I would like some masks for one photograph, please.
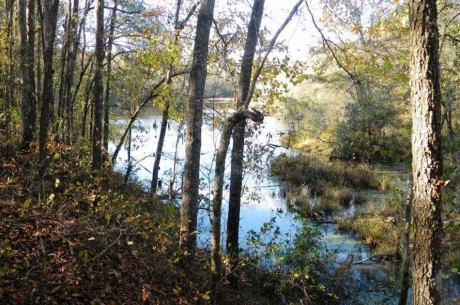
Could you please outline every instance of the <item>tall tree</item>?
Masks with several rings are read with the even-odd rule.
[[[93,126],[92,149],[93,156],[92,163],[92,168],[100,171],[102,164],[102,122],[103,100],[103,72],[104,50],[104,0],[96,0],[96,43],[95,54],[96,58],[94,82],[94,122]]]
[[[72,10],[71,14],[69,30],[69,46],[66,73],[64,81],[65,91],[64,89],[65,97],[65,105],[67,114],[66,117],[66,129],[65,142],[70,145],[72,141],[73,122],[74,110],[74,106],[72,100],[72,90],[76,65],[76,59],[78,51],[80,40],[80,33],[78,29],[79,12],[79,0],[73,0]],[[84,21],[87,15],[84,15],[82,19]]]
[[[36,105],[35,90],[34,67],[35,25],[35,1],[18,0],[18,15],[20,38],[20,55],[22,82],[21,95],[21,108],[23,128],[22,137],[22,145],[27,148],[34,135],[36,127]],[[27,16],[27,9],[28,11],[28,19]]]
[[[442,228],[441,213],[442,192],[441,188],[444,184],[441,179],[442,168],[441,159],[441,101],[439,71],[439,37],[438,33],[436,0],[410,0],[411,61],[410,83],[412,92],[412,164],[413,186],[413,226],[414,230],[412,279],[413,283],[413,305],[436,305],[440,303],[440,295],[438,289],[439,272],[441,267],[440,256]]]
[[[289,23],[297,12],[303,0],[299,0],[291,10],[289,14],[281,25],[268,44],[266,52],[254,73],[252,73],[252,69],[257,43],[258,33],[260,26],[263,10],[263,1],[255,2],[254,6],[259,5],[258,12],[253,10],[248,30],[241,68],[238,92],[237,108],[248,108],[251,101],[260,75],[269,55],[273,49],[279,36]],[[231,155],[231,169],[229,203],[229,208],[227,224],[227,250],[230,257],[230,265],[233,270],[237,269],[239,258],[239,226],[243,176],[244,142],[246,123],[244,118],[240,123],[235,126],[233,133],[233,145]],[[233,286],[237,286],[238,277],[233,271],[230,280]]]
[[[203,0],[201,4],[197,22],[195,41],[192,65],[190,75],[190,91],[188,101],[186,135],[186,154],[184,167],[183,190],[182,204],[180,210],[180,249],[183,256],[189,257],[194,255],[196,248],[198,203],[199,199],[199,177],[201,145],[201,135],[203,104],[203,98],[207,72],[208,47],[209,41],[210,31],[213,19],[215,0]]]
[[[43,82],[42,99],[40,119],[39,144],[39,156],[42,163],[45,161],[47,152],[48,131],[51,113],[50,109],[53,104],[53,62],[54,44],[56,36],[56,28],[59,5],[59,0],[48,0],[43,2],[39,0],[39,9],[43,7],[42,36],[44,48],[43,49],[43,63],[44,67],[43,72]]]
[[[151,192],[152,194],[156,193],[158,184],[160,164],[166,132],[169,118],[170,102],[169,98],[165,100],[165,104],[162,115],[162,119],[160,129],[160,133],[157,144],[154,163],[152,171]],[[182,4],[182,0],[177,0],[175,17],[174,20],[174,29],[175,33],[174,38],[174,46],[178,47],[179,37],[181,32],[184,28],[186,24],[196,10],[197,5],[193,6],[185,19],[180,23],[179,20],[180,12]],[[167,85],[171,86],[172,82],[174,69],[175,59],[173,58],[169,65],[167,77]]]
[[[229,206],[227,226],[227,242],[226,240],[227,251],[230,258],[232,269],[236,268],[239,255],[239,244],[238,242],[242,183],[244,143],[244,136],[246,124],[246,120],[242,120],[234,127],[233,136],[233,143],[231,157],[231,177],[229,201]],[[243,57],[241,65],[238,92],[237,108],[243,107],[248,96],[251,79],[255,53],[257,46],[259,34],[264,7],[264,0],[256,0],[254,3],[248,28]],[[230,277],[232,284],[236,285],[237,279],[236,275]]]
[[[109,133],[110,106],[110,90],[112,70],[112,52],[114,40],[116,20],[117,18],[118,0],[114,0],[112,12],[109,29],[109,33],[107,49],[107,63],[106,84],[104,100],[104,112],[103,145],[106,152],[108,151]]]

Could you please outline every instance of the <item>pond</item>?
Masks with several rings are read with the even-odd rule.
[[[296,154],[296,152],[281,147],[281,135],[289,130],[286,124],[280,119],[268,116],[260,126],[251,125],[251,131],[246,141],[247,156],[253,156],[246,161],[244,177],[244,193],[242,201],[240,227],[240,245],[245,248],[248,235],[252,232],[260,232],[262,226],[271,220],[275,220],[282,240],[292,240],[303,224],[297,218],[295,213],[289,211],[285,187],[278,181],[270,176],[270,162],[273,157],[281,153]],[[345,305],[374,304],[398,304],[397,278],[398,272],[390,265],[368,261],[359,265],[350,263],[365,261],[371,256],[369,249],[348,233],[339,231],[337,225],[332,223],[322,224],[312,224],[322,233],[322,242],[326,252],[332,253],[334,268],[347,266],[351,275],[344,288],[348,291],[348,297],[341,302]],[[132,132],[132,162],[136,164],[133,176],[148,188],[150,184],[155,151],[160,130],[161,113],[152,109],[138,119]],[[213,164],[220,134],[215,125],[217,112],[207,108],[202,131],[201,173],[201,194],[206,201],[212,199]],[[177,177],[180,177],[184,160],[184,127],[176,122],[170,121],[166,134],[160,170],[162,185],[159,192],[165,192],[173,173],[175,156],[177,150]],[[202,248],[210,247],[210,211],[204,206],[199,213],[198,245]],[[460,294],[459,285],[446,282],[443,289],[446,304],[451,304]],[[118,155],[116,170],[125,173],[127,165],[127,150],[125,145]],[[225,242],[226,215],[228,204],[228,185],[225,185],[222,216],[223,240]],[[128,121],[121,119],[111,122],[116,126],[125,127]],[[273,236],[273,231],[262,236],[268,242]],[[174,188],[180,189],[181,179],[177,179]],[[226,173],[228,182],[229,168],[229,160],[227,160]],[[116,144],[111,142],[109,149],[112,153]]]

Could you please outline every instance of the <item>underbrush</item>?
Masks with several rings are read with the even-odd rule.
[[[125,178],[107,168],[100,173],[90,171],[90,152],[83,144],[79,149],[61,145],[49,145],[49,164],[44,177],[39,176],[35,142],[29,151],[20,151],[8,141],[0,141],[0,186],[0,298],[2,304],[183,304],[209,304],[211,275],[208,250],[199,250],[194,261],[184,265],[178,254],[179,210],[175,204],[161,201],[145,192],[139,184],[132,182],[125,183]],[[247,259],[239,271],[240,287],[235,291],[225,279],[222,286],[222,304],[277,304],[281,299],[292,300],[294,305],[301,298],[310,305],[309,299],[316,300],[316,304],[331,304],[332,297],[325,288],[311,277],[307,278],[285,270],[268,270]]]

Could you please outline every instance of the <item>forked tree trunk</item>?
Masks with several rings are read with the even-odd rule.
[[[42,36],[44,40],[43,61],[44,65],[43,74],[43,82],[42,99],[40,120],[39,143],[39,157],[42,164],[42,170],[44,170],[47,151],[48,131],[51,113],[50,109],[53,102],[53,61],[54,45],[56,34],[56,28],[59,5],[59,0],[47,0],[43,2],[43,32]],[[39,6],[42,7],[42,1],[39,0]]]
[[[234,127],[243,120],[250,119],[255,122],[262,123],[264,117],[263,114],[255,110],[252,111],[243,109],[239,110],[226,120],[224,124],[216,157],[214,183],[214,195],[212,203],[212,209],[213,213],[212,226],[211,253],[212,284],[211,295],[212,304],[219,304],[220,300],[219,292],[222,272],[221,249],[221,222],[222,200],[225,170],[225,163],[228,149]]]
[[[233,135],[233,142],[231,168],[231,173],[227,235],[227,249],[229,252],[232,271],[230,279],[232,286],[236,288],[238,281],[238,276],[236,270],[239,259],[239,247],[238,243],[239,231],[239,220],[242,190],[243,176],[244,143],[245,131],[245,121],[236,126]],[[247,75],[252,71],[252,61],[250,69],[249,64],[250,54],[255,52],[255,45],[247,38],[241,71],[240,78],[238,103],[243,107],[247,109],[252,99],[257,83],[259,77],[270,53],[273,49],[276,42],[279,36],[289,23],[297,12],[304,0],[299,0],[293,7],[281,26],[273,36],[261,61],[251,80],[251,74]],[[253,26],[250,25],[248,31],[248,37],[253,36]]]
[[[238,244],[239,232],[240,208],[241,203],[243,167],[244,141],[246,122],[243,120],[235,126],[233,133],[233,143],[231,155],[231,171],[229,201],[229,207],[227,225],[227,238],[226,245],[228,254],[230,258],[230,264],[233,271],[238,264],[239,256],[239,242]],[[255,0],[252,10],[251,17],[248,27],[245,46],[241,68],[238,92],[237,108],[243,108],[248,97],[251,83],[252,71],[259,33],[264,7],[265,0]],[[238,276],[232,271],[230,278],[231,283],[235,287],[237,286]]]
[[[441,211],[442,187],[444,183],[441,179],[442,166],[441,161],[441,107],[439,71],[437,11],[436,0],[411,0],[410,5],[411,55],[411,73],[410,83],[412,91],[412,117],[413,121],[412,136],[413,213],[413,226],[414,230],[412,275],[413,287],[413,305],[440,305],[439,282],[439,274],[441,265],[440,258],[442,231]]]
[[[183,196],[180,211],[180,251],[182,255],[186,260],[195,254],[196,247],[197,227],[197,221],[199,194],[199,177],[201,145],[201,135],[203,104],[203,98],[207,72],[208,46],[210,33],[213,17],[215,0],[202,0],[200,8],[197,23],[192,65],[190,75],[190,90],[187,113],[186,140]]]
[[[102,166],[102,122],[103,100],[103,72],[104,50],[104,0],[96,0],[96,43],[95,54],[96,58],[94,88],[94,117],[92,143],[92,152],[93,156],[92,161],[92,166],[93,170],[100,170]]]

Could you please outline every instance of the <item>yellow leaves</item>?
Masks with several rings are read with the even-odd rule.
[[[58,188],[60,184],[60,182],[61,182],[59,178],[56,178],[55,181],[55,185],[54,183],[56,189],[57,188]]]
[[[54,200],[55,196],[55,194],[53,193],[51,193],[48,198],[48,202],[52,202]]]
[[[211,298],[210,297],[211,291],[207,291],[205,294],[201,294],[200,296],[204,301],[209,302]]]
[[[23,205],[24,208],[27,209],[29,208],[32,201],[32,198],[28,198],[27,201],[26,199]]]

